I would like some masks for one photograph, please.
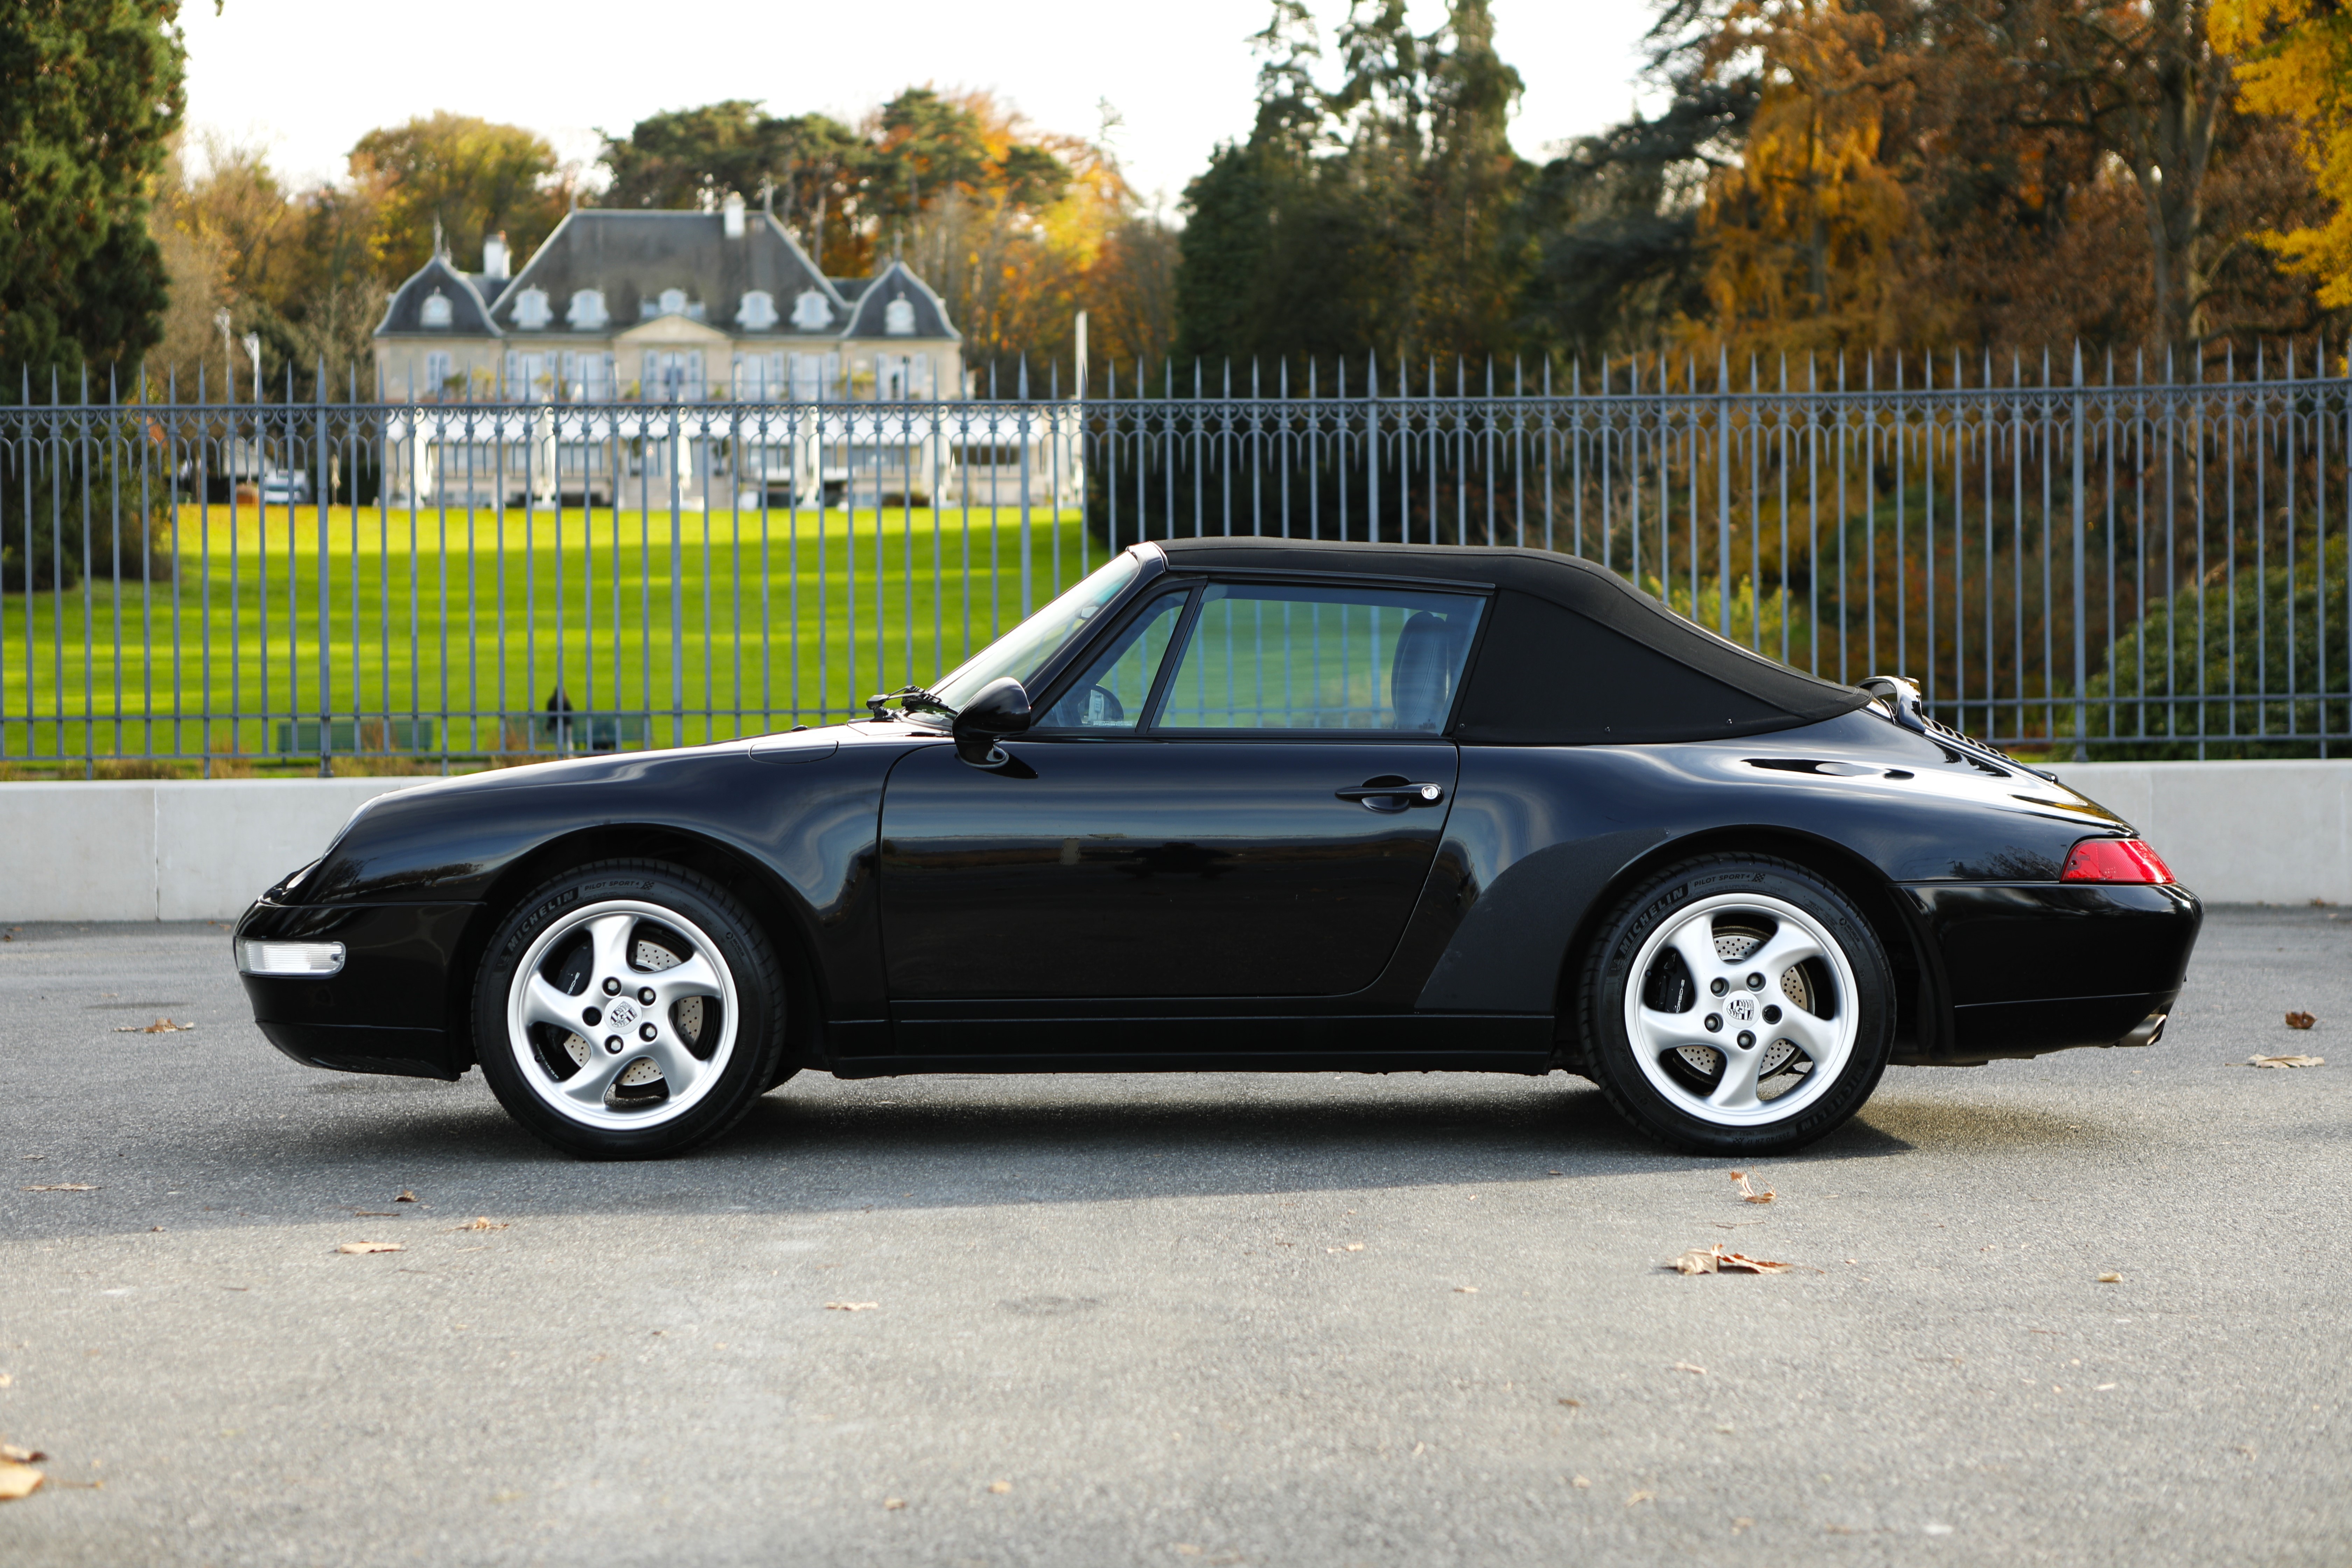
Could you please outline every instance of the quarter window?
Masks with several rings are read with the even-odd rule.
[[[1140,723],[1157,675],[1173,638],[1187,595],[1181,591],[1161,596],[1127,627],[1041,720],[1039,728],[1133,731]]]
[[[1206,592],[1154,728],[1199,731],[1316,730],[1439,733],[1452,710],[1484,599],[1466,595],[1355,587],[1213,584]]]

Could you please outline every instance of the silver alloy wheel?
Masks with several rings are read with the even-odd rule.
[[[701,929],[673,910],[637,900],[610,899],[567,912],[539,936],[514,973],[508,1005],[508,1044],[527,1086],[550,1108],[574,1124],[605,1130],[639,1130],[676,1119],[704,1099],[720,1079],[735,1049],[739,1009],[735,982],[715,942]],[[545,972],[551,968],[582,984],[575,994]]]
[[[1708,1122],[1733,1127],[1766,1126],[1788,1120],[1826,1093],[1852,1055],[1858,1026],[1854,973],[1843,949],[1815,918],[1792,903],[1759,893],[1733,893],[1701,900],[1678,911],[1646,939],[1630,971],[1624,1003],[1624,1027],[1641,1069],[1651,1086],[1677,1109]],[[1682,988],[1665,961],[1669,952],[1678,956],[1690,985]],[[1672,1009],[1653,1005],[1671,997],[1689,1005]]]

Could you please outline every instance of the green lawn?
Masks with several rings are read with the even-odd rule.
[[[1100,562],[1072,511],[972,509],[683,513],[545,512],[327,509],[274,507],[267,512],[181,510],[175,575],[0,596],[0,755],[6,759],[276,751],[282,720],[329,712],[394,720],[396,738],[421,719],[426,746],[476,755],[550,743],[530,721],[560,683],[576,710],[639,715],[630,724],[659,745],[754,733],[851,714],[866,693],[933,679],[1017,621],[1033,607]]]

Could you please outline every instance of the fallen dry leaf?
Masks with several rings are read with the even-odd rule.
[[[1580,1489],[1588,1489],[1591,1484],[1588,1478],[1579,1475],[1572,1478],[1570,1484],[1574,1488]]]
[[[2248,1065],[2260,1068],[2290,1068],[2323,1066],[2326,1058],[2308,1055],[2258,1056],[2248,1058]]]
[[[28,1192],[85,1192],[97,1190],[96,1185],[82,1184],[57,1184],[27,1186],[21,1190]]]
[[[486,1216],[478,1216],[467,1225],[452,1228],[460,1231],[485,1231],[499,1230],[510,1227],[507,1222],[492,1222]]]
[[[43,1472],[28,1465],[13,1461],[0,1461],[0,1501],[21,1500],[40,1488],[47,1479]]]
[[[1777,1261],[1754,1259],[1725,1248],[1718,1244],[1706,1248],[1693,1248],[1679,1256],[1673,1266],[1678,1272],[1688,1275],[1730,1272],[1770,1274],[1789,1271],[1793,1266]]]
[[[175,1023],[167,1017],[159,1017],[155,1022],[148,1026],[118,1026],[113,1032],[136,1032],[147,1034],[164,1034],[194,1030],[197,1026],[192,1023],[183,1024]]]
[[[1478,1293],[1480,1288],[1474,1286],[1457,1286],[1454,1288],[1455,1293],[1474,1294]]]
[[[1628,1496],[1625,1506],[1631,1507],[1640,1503],[1654,1500],[1654,1491],[1645,1490],[1637,1490]]]
[[[403,1252],[405,1248],[402,1244],[378,1241],[363,1241],[341,1244],[336,1250],[340,1254],[357,1255]]]
[[[1671,1370],[1704,1375],[1707,1373],[1705,1367],[1683,1362],[1674,1363]]]
[[[2101,1274],[2097,1278],[2097,1283],[2121,1283],[2121,1277],[2119,1273],[2109,1272]]]
[[[1766,1205],[1773,1202],[1777,1193],[1769,1187],[1760,1192],[1756,1190],[1748,1173],[1735,1171],[1728,1173],[1736,1184],[1743,1202],[1758,1205]]]
[[[2303,1011],[2288,1011],[2284,1016],[2284,1021],[2287,1027],[2297,1030],[2309,1030],[2315,1025],[2316,1019],[2311,1013]]]
[[[1580,1400],[1570,1397],[1562,1397],[1558,1399],[1557,1403],[1563,1406],[1574,1408],[1580,1408],[1583,1404]]]
[[[1012,1483],[1008,1480],[998,1480],[991,1483],[988,1489],[991,1493],[1000,1495],[1008,1494],[1012,1489]]]
[[[6,1388],[12,1385],[13,1379],[11,1374],[0,1373],[0,1388]]]
[[[31,1464],[46,1460],[49,1457],[43,1451],[26,1449],[12,1444],[0,1443],[0,1460]]]
[[[904,1510],[907,1506],[904,1500],[897,1497],[891,1497],[884,1499],[883,1507],[887,1510]]]
[[[824,1304],[824,1310],[853,1312],[878,1309],[878,1302],[857,1302],[832,1301]]]
[[[404,1189],[393,1202],[399,1203],[415,1203],[419,1201],[412,1190]]]

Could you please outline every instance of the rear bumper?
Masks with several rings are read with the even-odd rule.
[[[1906,1060],[1950,1065],[2026,1058],[2072,1047],[2150,1044],[2179,995],[2201,922],[2201,904],[2181,886],[2033,883],[1907,884],[1902,889],[1932,938],[1950,1005],[1950,1029],[1936,1047]]]
[[[345,967],[332,977],[240,976],[260,1030],[286,1055],[308,1065],[339,1070],[454,1079],[472,1064],[463,989],[450,981],[467,928],[480,906],[466,903],[306,907],[264,901],[252,905],[237,923],[238,939],[332,940],[345,944]]]

